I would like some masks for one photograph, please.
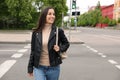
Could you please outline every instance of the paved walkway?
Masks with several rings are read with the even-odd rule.
[[[12,43],[18,43],[16,44],[21,43],[30,43],[31,41],[31,35],[32,31],[28,30],[0,30],[0,43],[7,43],[5,44]],[[68,38],[71,44],[72,43],[77,43],[75,44],[81,43],[79,44],[83,43],[85,43],[79,39],[77,39],[79,38],[72,33],[76,33],[79,31],[74,30],[68,31],[70,30],[65,30],[65,33]],[[70,33],[70,37],[69,35]]]

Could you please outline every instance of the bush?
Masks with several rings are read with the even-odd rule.
[[[110,20],[108,24],[110,26],[115,26],[117,24],[116,20]]]
[[[101,16],[99,20],[99,23],[108,24],[109,22],[109,18],[107,17],[103,17]]]
[[[120,23],[120,18],[118,18],[118,23]]]
[[[36,24],[32,23],[29,23],[27,27],[27,29],[32,30],[32,28],[36,27]]]

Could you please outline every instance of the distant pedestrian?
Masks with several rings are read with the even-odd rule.
[[[60,69],[60,65],[62,62],[62,60],[60,56],[60,52],[68,51],[67,50],[69,46],[69,43],[65,35],[63,30],[59,28],[58,33],[59,31],[58,45],[55,45],[56,41],[56,28],[54,24],[55,18],[55,13],[54,8],[50,7],[48,7],[44,9],[41,13],[38,24],[37,28],[33,31],[32,35],[31,44],[31,50],[30,57],[28,65],[28,72],[29,76],[33,76],[34,75],[35,80],[57,80],[59,79]]]

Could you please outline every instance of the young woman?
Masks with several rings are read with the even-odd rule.
[[[31,47],[31,51],[28,67],[28,72],[29,76],[33,76],[34,73],[35,80],[57,80],[59,79],[60,69],[60,65],[62,62],[62,60],[60,56],[60,52],[68,51],[67,50],[69,46],[69,43],[65,35],[63,30],[61,29],[58,30],[59,34],[58,37],[59,35],[58,41],[58,45],[55,45],[56,41],[56,27],[53,25],[55,20],[55,12],[53,8],[52,7],[48,7],[46,8],[42,11],[40,16],[38,25],[36,30],[35,31],[34,30],[32,34]]]

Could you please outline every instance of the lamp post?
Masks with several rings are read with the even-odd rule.
[[[69,18],[68,23],[69,21],[69,37],[68,35],[69,41],[71,40],[70,36],[71,36],[70,32],[71,34],[71,0],[70,1],[70,9]]]
[[[72,9],[75,9],[75,15],[74,22],[75,26],[74,28],[76,31],[77,23],[77,18],[76,5],[76,0],[72,0]]]

